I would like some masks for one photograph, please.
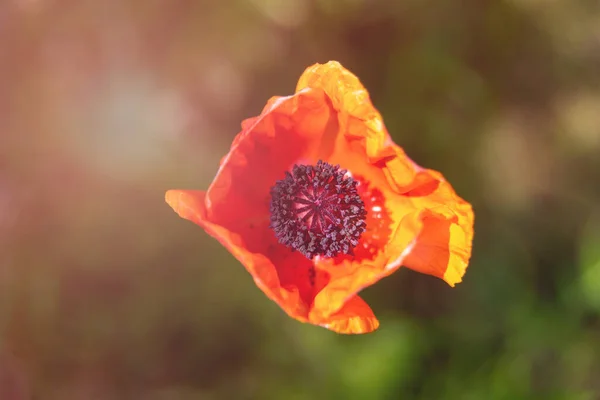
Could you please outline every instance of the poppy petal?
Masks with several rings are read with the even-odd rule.
[[[328,280],[328,275],[322,271],[315,271],[313,262],[300,254],[278,243],[269,225],[269,211],[270,189],[277,180],[283,178],[286,171],[299,162],[315,163],[323,150],[322,144],[332,132],[337,133],[337,119],[329,101],[322,90],[307,89],[293,96],[271,98],[260,116],[242,122],[242,131],[235,139],[228,154],[223,158],[217,175],[206,192],[185,191],[181,190],[167,192],[167,201],[179,215],[200,225],[211,235],[221,242],[246,268],[266,295],[282,307],[289,315],[302,321],[306,321],[315,294]]]
[[[414,243],[412,250],[404,260],[403,265],[418,272],[435,276],[444,280],[451,286],[461,282],[466,271],[471,254],[472,248],[474,217],[471,205],[459,198],[446,181],[441,181],[438,189],[431,195],[429,200],[445,206],[432,206],[421,213],[420,220],[422,225],[419,234]],[[439,173],[431,172],[443,179]]]
[[[321,325],[335,332],[345,334],[362,334],[371,332],[379,328],[379,322],[373,313],[371,309],[363,299],[356,295],[346,302],[340,310],[330,316],[327,323]]]
[[[248,250],[249,246],[246,242],[244,236],[207,220],[207,210],[206,193],[201,191],[181,190],[169,190],[166,194],[165,200],[179,216],[203,227],[207,233],[216,239],[231,252],[233,256],[241,262],[252,276],[257,286],[272,300],[278,304],[291,316],[303,322],[307,320],[308,310],[306,305],[300,298],[300,290],[286,290],[281,287],[280,279],[270,257],[277,259],[277,247],[272,246],[262,252],[253,252]],[[278,261],[285,266],[290,260],[280,254]],[[256,242],[262,242],[262,238],[258,236]],[[301,258],[299,262],[305,262]]]
[[[165,200],[181,218],[186,219],[199,225],[205,229],[207,233],[218,240],[222,244],[239,260],[244,264],[255,279],[257,285],[266,293],[269,298],[280,301],[280,295],[270,289],[279,285],[275,273],[262,263],[252,257],[240,243],[240,238],[236,234],[208,221],[206,217],[206,192],[202,191],[186,190],[170,190],[166,192]],[[261,279],[257,279],[260,275]]]
[[[381,116],[372,104],[367,91],[356,77],[336,62],[309,67],[298,82],[298,91],[308,87],[323,89],[337,111],[340,128],[333,151],[327,161],[333,164],[339,164],[382,194],[383,201],[375,207],[387,214],[388,225],[378,224],[379,232],[373,232],[358,245],[370,245],[373,237],[380,238],[387,235],[386,240],[379,244],[373,257],[343,257],[335,259],[316,259],[317,268],[330,273],[330,282],[316,297],[312,312],[315,317],[326,318],[332,315],[344,305],[352,295],[390,274],[403,265],[420,272],[440,277],[452,286],[460,281],[465,272],[471,251],[473,216],[471,206],[457,196],[440,173],[417,166],[391,139],[383,123]]]

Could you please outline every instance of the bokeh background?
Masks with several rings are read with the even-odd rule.
[[[575,400],[600,399],[600,3],[595,0],[212,0],[1,0],[0,15],[0,400],[382,399],[562,399]],[[198,227],[177,217],[163,201],[166,188],[207,188],[243,119],[258,114],[270,96],[292,94],[297,79],[307,65],[337,59],[362,78],[396,142],[419,164],[442,171],[461,196],[473,203],[477,215],[473,258],[463,283],[452,289],[439,280],[404,269],[362,292],[382,322],[379,332],[363,336],[342,336],[291,320],[255,286],[250,276],[232,256]]]

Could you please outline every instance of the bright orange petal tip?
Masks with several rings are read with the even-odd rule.
[[[418,166],[392,140],[360,80],[336,61],[308,67],[298,81],[296,93],[289,96],[271,98],[260,115],[245,121],[207,191],[171,190],[166,193],[166,201],[178,215],[199,225],[226,247],[245,267],[261,290],[293,318],[341,333],[354,334],[373,332],[380,325],[371,308],[356,294],[403,266],[442,279],[452,286],[462,281],[471,255],[474,215],[470,204],[460,198],[440,173]]]

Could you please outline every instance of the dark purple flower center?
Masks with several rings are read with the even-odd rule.
[[[366,226],[366,212],[364,204],[357,191],[357,182],[339,167],[319,160],[316,165],[294,165],[291,173],[287,172],[285,178],[279,181],[271,188],[270,225],[280,243],[300,252],[310,259],[316,256],[334,257],[340,254],[351,254]]]

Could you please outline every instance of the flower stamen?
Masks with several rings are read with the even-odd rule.
[[[271,189],[270,218],[270,227],[280,243],[300,252],[311,260],[314,256],[334,257],[340,254],[353,254],[353,250],[366,228],[366,212],[364,204],[357,191],[357,182],[339,167],[319,160],[316,165],[295,164],[291,173],[287,172],[285,178],[276,182]]]

